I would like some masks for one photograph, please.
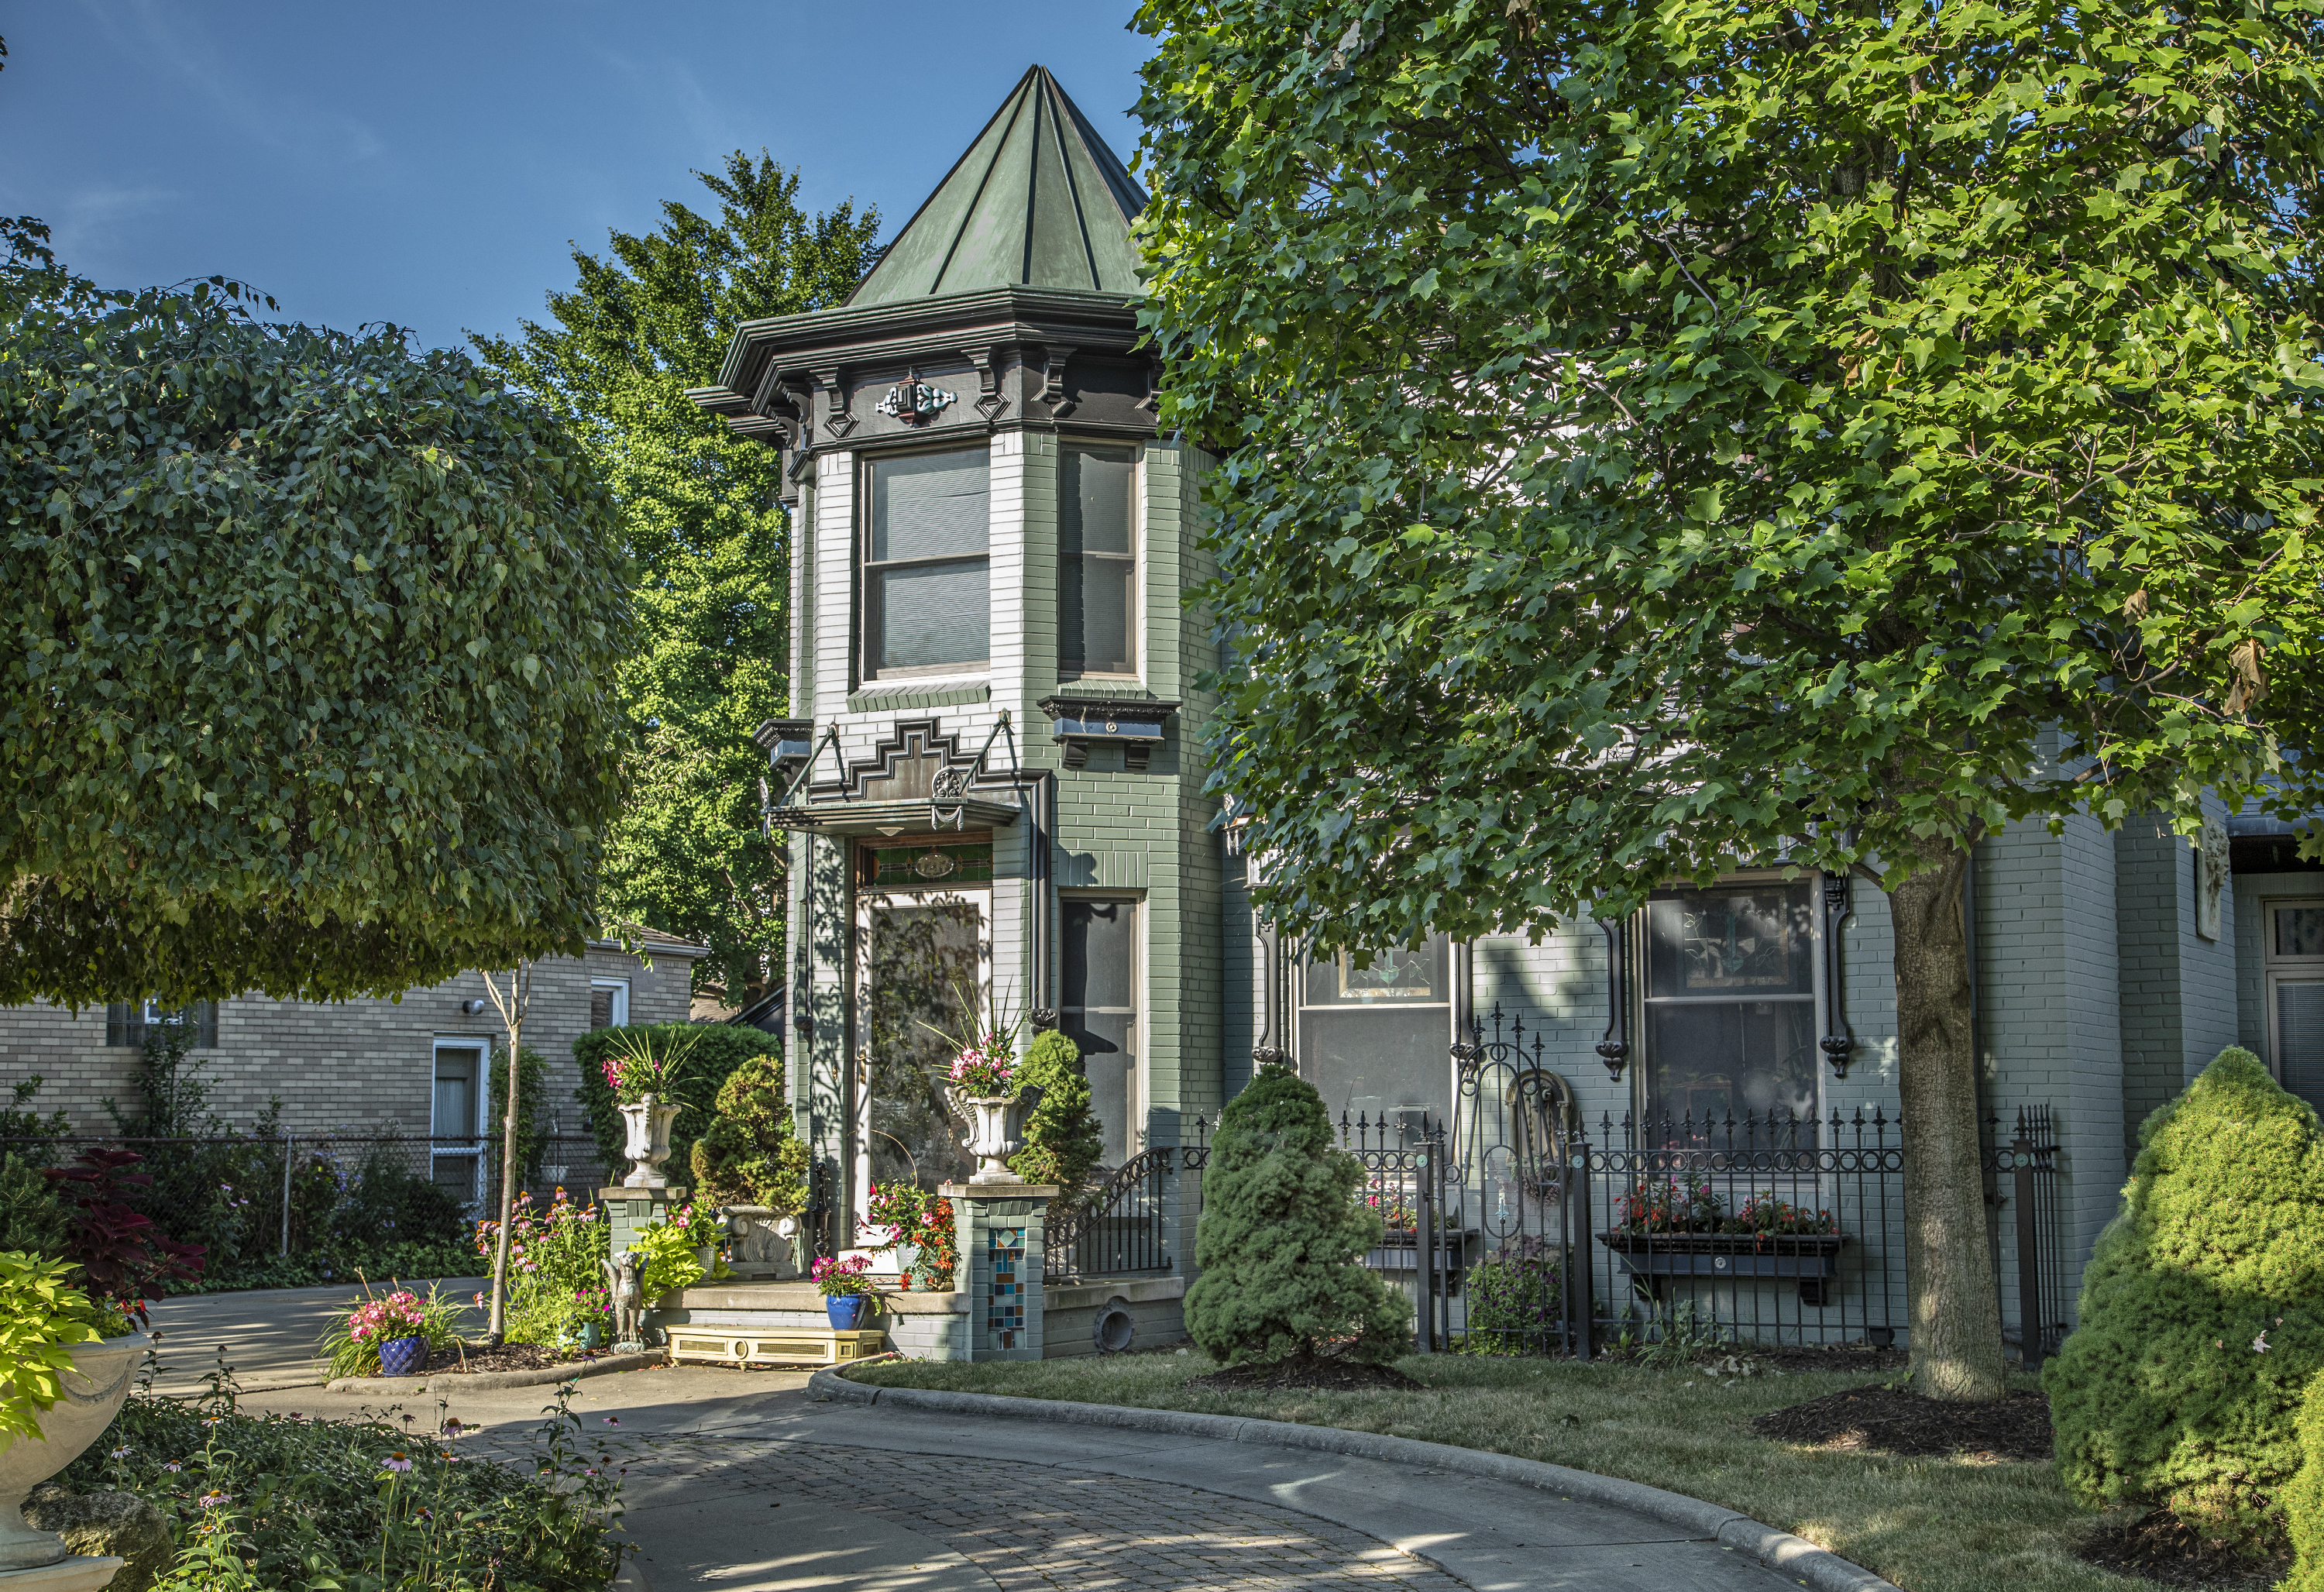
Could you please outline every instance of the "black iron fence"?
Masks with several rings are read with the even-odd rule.
[[[475,1220],[498,1214],[502,1144],[498,1137],[333,1133],[190,1137],[58,1136],[0,1139],[0,1150],[37,1165],[63,1166],[93,1151],[127,1151],[139,1158],[122,1171],[149,1182],[121,1186],[118,1200],[150,1218],[171,1238],[204,1247],[206,1283],[230,1283],[278,1260],[337,1256],[351,1264],[420,1246],[456,1252],[472,1245]],[[563,1186],[577,1200],[588,1201],[607,1179],[597,1141],[586,1136],[543,1136],[521,1140],[517,1187],[544,1200]]]
[[[1544,1064],[1541,1042],[1495,1015],[1489,1038],[1480,1026],[1457,1052],[1460,1105],[1450,1119],[1418,1114],[1340,1121],[1341,1146],[1363,1165],[1363,1198],[1383,1219],[1384,1238],[1363,1260],[1413,1301],[1419,1347],[1589,1357],[1611,1349],[1653,1355],[1724,1344],[1894,1346],[1908,1322],[1902,1182],[1908,1124],[1883,1109],[1827,1114],[1579,1118],[1566,1084]],[[2029,1369],[2054,1350],[2065,1329],[2057,1188],[2058,1147],[2047,1106],[1987,1119],[1987,1196],[2004,1330]],[[1176,1163],[1191,1169],[1207,1164],[1209,1123],[1198,1118]],[[1084,1213],[1084,1229],[1105,1221],[1102,1198]],[[1158,1188],[1160,1174],[1147,1173],[1138,1189]]]
[[[1167,1232],[1172,1178],[1177,1171],[1181,1153],[1173,1147],[1146,1150],[1133,1158],[1070,1211],[1053,1216],[1046,1230],[1045,1276],[1059,1281],[1094,1276],[1108,1277],[1169,1272],[1174,1265]]]

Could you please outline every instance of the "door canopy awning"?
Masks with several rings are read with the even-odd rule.
[[[842,798],[773,808],[769,814],[772,826],[788,831],[835,836],[893,836],[908,833],[945,833],[996,828],[1016,823],[1021,807],[981,796],[963,796],[956,797],[933,796],[877,800]]]

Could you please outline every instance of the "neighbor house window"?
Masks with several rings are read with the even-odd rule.
[[[627,1026],[629,1022],[630,984],[627,980],[594,979],[591,982],[590,1026],[591,1030]]]
[[[1081,1047],[1093,1109],[1102,1125],[1104,1164],[1117,1168],[1138,1152],[1139,1140],[1139,903],[1135,898],[1065,897],[1063,901],[1061,1026]]]
[[[470,1037],[438,1038],[434,1044],[430,1134],[432,1182],[471,1203],[483,1198],[483,1093],[487,1050],[486,1042]]]
[[[1135,532],[1136,463],[1127,451],[1068,446],[1062,451],[1060,490],[1060,667],[1066,674],[1136,674],[1137,567]]]
[[[1707,1126],[1736,1118],[1739,1144],[1744,1117],[1814,1118],[1817,1090],[1812,884],[1803,880],[1657,892],[1646,906],[1642,1075],[1650,1133],[1657,1142],[1711,1139]]]
[[[869,677],[936,674],[982,667],[989,658],[989,453],[982,448],[875,460],[866,466],[868,504],[862,564],[865,676]]]
[[[1368,958],[1345,951],[1308,962],[1302,979],[1297,1042],[1299,1071],[1321,1093],[1335,1126],[1342,1120],[1383,1131],[1392,1146],[1444,1121],[1453,1100],[1451,1048],[1453,1042],[1451,952],[1446,936],[1433,935],[1415,945],[1372,950]]]
[[[2264,905],[2264,955],[2269,1059],[2283,1088],[2311,1105],[2324,1109],[2324,898],[2308,901],[2270,902]]]
[[[192,1029],[192,1049],[210,1049],[217,1046],[217,1007],[215,1001],[196,1002],[183,1008],[165,1008],[152,999],[136,1002],[117,1002],[107,1005],[107,1046],[142,1047],[152,1029],[165,1026],[189,1025]]]

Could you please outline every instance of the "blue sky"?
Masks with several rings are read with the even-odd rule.
[[[664,198],[707,199],[690,170],[715,168],[729,150],[766,151],[803,175],[802,198],[815,210],[848,198],[880,207],[890,236],[940,179],[1028,64],[1045,63],[1126,161],[1134,157],[1137,69],[1151,41],[1126,30],[1135,0],[734,4],[672,0],[660,4],[304,0],[0,0],[0,32],[10,51],[0,87],[0,211],[47,219],[64,262],[106,285],[134,287],[224,272],[272,294],[286,316],[339,327],[393,319],[435,345],[458,341],[465,328],[505,333],[573,279],[567,240],[601,253],[608,228],[649,229]]]

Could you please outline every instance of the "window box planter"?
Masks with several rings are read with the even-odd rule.
[[[1840,1253],[1851,1239],[1841,1234],[1671,1233],[1617,1230],[1598,1234],[1600,1242],[1619,1257],[1626,1271],[1635,1275],[1705,1277],[1722,1280],[1763,1279],[1797,1282],[1803,1304],[1821,1307],[1831,1302],[1831,1280],[1838,1275]]]
[[[1448,1295],[1458,1295],[1467,1268],[1480,1240],[1480,1229],[1469,1228],[1436,1229],[1434,1265]],[[1367,1268],[1389,1274],[1422,1271],[1418,1234],[1416,1229],[1390,1228],[1387,1230],[1379,1246],[1367,1252],[1362,1263]]]

